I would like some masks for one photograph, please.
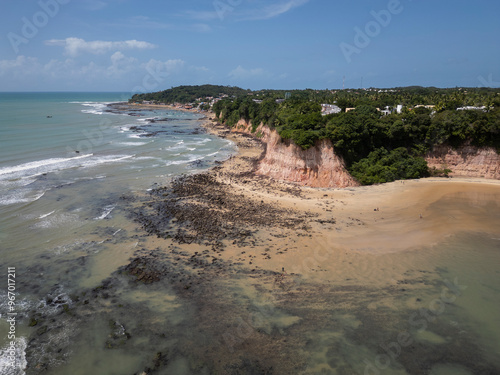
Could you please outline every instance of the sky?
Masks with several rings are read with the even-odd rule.
[[[329,89],[371,87],[385,88],[412,85],[446,87],[500,87],[500,0],[186,0],[0,0],[0,91],[97,91],[137,93],[158,91],[181,85],[215,84],[236,86],[252,89]]]

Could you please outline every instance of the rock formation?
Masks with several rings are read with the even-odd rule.
[[[440,170],[447,169],[451,170],[450,176],[481,177],[491,179],[500,179],[500,156],[494,148],[485,147],[479,148],[475,146],[465,145],[455,149],[447,145],[440,145],[434,147],[433,151],[427,154],[425,158],[430,169],[435,168]]]
[[[335,187],[342,188],[354,186],[360,185],[349,173],[346,169],[343,159],[335,154],[332,143],[328,140],[318,140],[314,147],[304,150],[289,140],[283,140],[276,131],[266,126],[260,125],[252,135],[260,137],[266,146],[265,154],[257,168],[257,174],[265,175],[280,180],[289,181],[312,187]],[[251,133],[251,125],[241,120],[231,131]]]

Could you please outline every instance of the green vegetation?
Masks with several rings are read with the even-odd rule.
[[[318,139],[330,139],[336,150],[344,159],[349,172],[363,184],[372,184],[428,176],[430,172],[446,174],[450,171],[429,171],[422,156],[435,145],[446,144],[456,147],[468,143],[481,147],[490,146],[500,151],[500,90],[487,88],[446,89],[415,87],[388,89],[346,90],[269,90],[253,91],[230,87],[205,85],[193,88],[184,86],[158,93],[132,97],[132,100],[160,100],[168,103],[211,96],[221,99],[213,105],[212,109],[220,121],[232,127],[242,118],[251,124],[254,132],[261,123],[277,130],[282,138],[291,140],[304,149],[312,147]],[[320,104],[335,104],[341,109],[341,113],[322,116]],[[388,107],[393,109],[398,105],[404,106],[400,114],[393,111],[384,117],[380,110]],[[474,110],[456,110],[466,106],[482,107]],[[346,113],[346,108],[356,108]]]
[[[220,94],[224,94],[230,97],[237,97],[248,94],[249,90],[245,90],[237,87],[210,85],[203,85],[201,86],[181,86],[158,92],[142,94],[137,94],[133,95],[129,102],[152,101],[169,104],[176,103],[181,103],[183,104],[195,102],[198,98],[215,97],[219,97]]]
[[[429,175],[427,164],[424,157],[412,156],[405,147],[400,147],[389,152],[384,147],[371,152],[367,157],[353,164],[350,169],[351,174],[363,185],[369,185],[379,183],[383,183],[398,180],[425,177]]]

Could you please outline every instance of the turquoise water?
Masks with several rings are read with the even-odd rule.
[[[199,115],[175,111],[142,111],[131,116],[127,114],[114,114],[106,112],[106,103],[121,99],[121,94],[54,93],[40,94],[2,94],[0,96],[0,111],[2,115],[0,126],[0,234],[3,254],[9,252],[21,254],[21,258],[25,258],[18,243],[20,231],[30,228],[58,228],[57,222],[79,221],[84,215],[74,213],[78,210],[98,217],[106,213],[106,208],[100,206],[92,208],[91,200],[130,191],[142,191],[148,189],[154,182],[163,183],[170,177],[202,168],[208,168],[214,161],[227,158],[233,147],[226,141],[195,131]],[[150,124],[148,118],[166,118],[170,121]],[[65,203],[61,199],[55,202],[57,194],[66,196]],[[142,128],[130,130],[136,125]]]
[[[191,173],[211,167],[215,162],[227,159],[235,149],[230,142],[206,134],[198,128],[201,115],[171,110],[146,110],[111,113],[106,104],[127,99],[120,93],[0,93],[0,265],[2,280],[6,279],[7,267],[17,267],[17,313],[28,315],[31,308],[56,290],[58,295],[65,296],[79,287],[95,287],[127,260],[137,245],[137,240],[124,241],[116,240],[126,233],[131,224],[120,204],[122,197],[128,194],[144,193],[156,183],[165,184],[171,178],[184,173]],[[0,289],[0,348],[7,345],[7,287]],[[28,316],[23,315],[17,326],[19,368],[22,368],[24,347],[29,333]],[[1,352],[0,374],[18,374],[5,367],[5,352]],[[71,263],[79,257],[86,257],[86,266],[73,269]]]

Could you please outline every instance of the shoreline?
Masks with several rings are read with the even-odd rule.
[[[132,107],[144,108],[161,109],[174,110],[187,112],[196,113],[210,113],[208,112],[204,112],[192,109],[187,109],[182,107],[178,107],[168,104],[161,105],[157,104],[150,104],[130,103],[124,103],[126,102],[122,103]]]
[[[199,119],[201,127],[211,134],[222,138],[231,140],[238,146],[238,142],[245,142],[245,140],[249,138],[258,139],[243,132],[235,131],[217,121],[213,112],[202,111],[191,109],[180,108],[170,105],[147,104],[147,105],[136,103],[127,103],[112,103],[115,104],[122,104],[133,107],[161,109],[173,110],[205,115],[205,117]],[[491,179],[479,177],[453,176],[449,177],[430,177],[413,180],[399,180],[392,182],[393,183],[413,181],[445,181],[478,183],[485,184],[500,185],[500,180]],[[282,181],[285,184],[307,189],[319,190],[323,189],[328,191],[335,190],[351,189],[357,187],[337,188],[312,188],[292,182]],[[392,183],[384,183],[385,184],[369,185],[372,186],[381,186]],[[356,188],[366,188],[370,186],[360,186]]]
[[[434,245],[444,238],[465,231],[483,231],[495,234],[496,228],[493,223],[477,224],[477,217],[472,218],[465,215],[455,215],[451,223],[443,213],[437,212],[432,206],[449,196],[459,194],[482,194],[500,199],[500,181],[487,179],[456,177],[398,181],[379,185],[344,188],[313,188],[254,174],[255,167],[265,151],[265,147],[259,139],[245,133],[235,132],[216,121],[213,113],[208,113],[207,118],[199,120],[201,127],[211,134],[234,142],[237,148],[236,154],[216,167],[200,174],[209,176],[220,185],[225,194],[242,198],[288,211],[291,218],[303,220],[303,227],[296,232],[281,228],[274,228],[272,223],[260,228],[252,226],[250,218],[244,229],[257,233],[258,238],[278,248],[282,247],[299,249],[308,247],[307,241],[312,235],[320,248],[325,248],[327,243],[335,243],[338,248],[335,252],[339,254],[387,254],[411,251],[421,247]],[[300,262],[301,257],[311,255],[297,250],[288,252],[286,257],[255,256],[250,265],[277,272],[282,269],[292,269],[294,263]],[[248,264],[248,258],[239,256],[240,250],[227,244],[231,251],[226,250],[222,256],[225,260],[234,261],[244,258]],[[272,235],[275,230],[290,238],[286,242]],[[217,209],[231,210],[230,206]],[[335,271],[331,266],[325,270]],[[204,206],[214,202],[203,202]]]
[[[123,216],[117,226],[106,220],[98,223],[94,242],[115,248],[72,261],[68,278],[96,279],[72,292],[69,305],[60,305],[53,290],[47,303],[60,306],[56,315],[37,311],[27,351],[29,373],[65,373],[65,360],[39,349],[51,343],[51,351],[69,356],[70,366],[76,368],[89,358],[99,360],[116,371],[115,358],[135,357],[126,370],[135,374],[165,373],[194,374],[217,373],[223,374],[252,373],[313,375],[323,373],[366,374],[366,361],[377,364],[381,344],[392,344],[404,329],[416,344],[402,352],[390,367],[413,374],[448,363],[470,369],[471,373],[492,373],[500,367],[497,359],[487,357],[497,351],[498,340],[487,342],[489,336],[475,332],[468,315],[491,298],[489,311],[494,315],[498,283],[496,275],[500,191],[498,183],[451,179],[414,180],[373,186],[339,189],[310,188],[253,174],[255,166],[265,149],[258,138],[232,131],[208,117],[199,121],[207,131],[236,143],[237,152],[229,159],[208,170],[157,180],[151,189],[122,195],[115,213]],[[428,331],[408,321],[408,317],[432,307],[446,280],[457,280],[470,288],[457,302],[444,304],[445,314],[428,324]],[[73,342],[59,340],[61,327],[75,327],[68,336]],[[89,341],[96,352],[88,357],[78,355]],[[495,332],[495,319],[484,319],[478,321]],[[98,264],[106,278],[91,273]]]
[[[220,183],[230,188],[230,194],[243,196],[251,200],[279,206],[287,210],[294,210],[297,217],[305,215],[315,216],[319,222],[336,221],[329,229],[334,229],[333,233],[326,233],[328,228],[314,223],[311,228],[327,242],[333,241],[352,251],[380,253],[389,253],[412,249],[437,243],[440,238],[458,233],[463,230],[482,230],[478,227],[470,225],[467,217],[461,217],[449,228],[442,225],[442,217],[432,210],[432,205],[450,194],[473,194],[479,190],[488,194],[499,194],[500,180],[495,180],[473,177],[455,177],[447,178],[433,177],[415,180],[405,180],[376,185],[344,188],[314,188],[255,174],[256,165],[264,156],[265,146],[259,139],[246,133],[235,131],[217,121],[214,113],[187,109],[181,109],[167,105],[146,105],[132,104],[133,107],[146,108],[155,108],[205,114],[205,118],[199,120],[201,127],[210,134],[233,142],[237,148],[236,153],[216,167],[201,173],[212,176]],[[495,229],[486,225],[484,229],[493,233]],[[394,245],[395,239],[401,239],[398,244]],[[275,265],[274,269],[282,268]]]

